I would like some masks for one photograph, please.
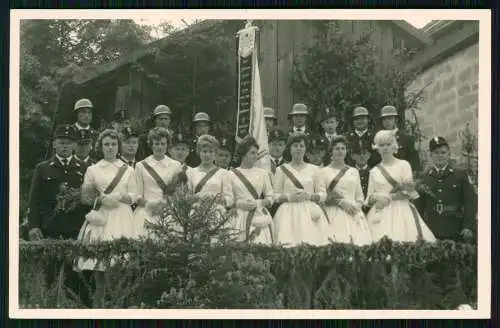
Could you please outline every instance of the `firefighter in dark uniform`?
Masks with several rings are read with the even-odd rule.
[[[192,122],[194,127],[194,135],[191,144],[190,151],[189,155],[187,159],[187,165],[191,167],[197,167],[201,162],[196,149],[197,147],[197,142],[199,137],[204,134],[210,134],[210,126],[211,122],[210,117],[207,113],[203,112],[199,112],[194,115]]]
[[[348,150],[362,148],[367,149],[370,153],[370,157],[367,164],[371,168],[380,162],[380,156],[377,151],[373,150],[372,148],[374,136],[374,131],[372,127],[370,127],[370,113],[365,107],[359,106],[353,110],[353,113],[351,119],[353,129],[348,133],[346,137],[348,144]],[[346,164],[352,166],[356,165],[351,153],[349,152],[346,157]]]
[[[179,161],[182,165],[187,165],[187,159],[190,153],[190,146],[192,138],[188,135],[180,133],[174,133],[169,146],[168,152],[170,157],[175,160]]]
[[[387,105],[389,106],[385,106],[381,109],[380,118],[382,128],[386,130],[391,130],[394,132],[398,146],[398,150],[394,157],[405,160],[409,162],[415,175],[421,171],[421,168],[419,155],[415,147],[415,141],[413,137],[408,135],[402,130],[397,128],[397,120],[399,116],[397,109],[393,106]]]
[[[288,134],[290,135],[293,133],[299,133],[297,132],[303,133],[309,136],[311,132],[307,124],[308,118],[310,114],[306,105],[302,103],[298,103],[293,105],[292,110],[288,115],[291,121],[292,126]]]
[[[329,144],[327,139],[323,136],[318,134],[312,134],[309,138],[309,144],[307,148],[306,157],[307,162],[314,165],[321,167],[325,166],[330,163],[330,158],[326,155],[329,153],[328,148]]]
[[[51,158],[36,165],[33,176],[29,198],[29,236],[31,240],[38,240],[42,238],[62,239],[76,239],[85,218],[80,201],[81,197],[81,187],[87,167],[85,163],[77,159],[72,155],[75,148],[76,131],[69,125],[59,125],[55,131],[53,145],[56,154]],[[66,285],[74,291],[80,293],[79,277],[72,269],[72,263],[66,262],[64,266],[66,278]],[[61,262],[55,263],[51,261],[46,268],[47,285],[52,285],[63,263]]]
[[[435,137],[429,141],[429,148],[434,167],[422,174],[421,181],[423,185],[418,188],[420,196],[416,203],[427,225],[438,239],[448,239],[456,241],[472,241],[476,230],[477,200],[477,195],[473,187],[465,170],[450,166],[450,150],[447,141],[442,137]]]
[[[80,130],[75,130],[76,139],[75,154],[75,158],[85,163],[88,167],[96,163],[96,162],[92,155],[93,136],[91,131],[86,129],[82,129]]]
[[[121,133],[121,147],[119,155],[120,160],[129,165],[130,167],[134,168],[137,162],[136,157],[138,151],[139,143],[139,134],[136,130],[129,126],[122,128]]]
[[[277,129],[277,117],[276,117],[274,109],[269,107],[264,107],[263,111],[264,113],[264,118],[268,137],[271,132]]]
[[[339,119],[338,115],[333,108],[326,107],[321,113],[320,122],[322,130],[322,136],[327,140],[330,145],[334,137],[338,136],[337,129],[339,125]]]
[[[268,138],[270,159],[271,168],[271,172],[274,176],[277,167],[278,167],[286,162],[285,157],[285,153],[287,137],[285,133],[280,130],[276,129],[270,133]]]
[[[371,154],[370,150],[365,147],[354,146],[353,148],[349,149],[352,158],[355,164],[354,167],[358,170],[360,178],[361,185],[364,197],[366,197],[368,188],[369,175],[371,167],[368,164]],[[367,215],[369,208],[363,205],[363,210]]]
[[[170,127],[172,112],[168,106],[164,105],[159,105],[154,108],[151,118],[153,123],[151,128],[158,127],[162,127],[167,129],[169,136],[172,137],[173,133],[172,129]],[[141,161],[152,154],[152,151],[149,146],[147,137],[150,130],[143,133],[139,138],[139,148],[136,157],[137,161]]]
[[[220,145],[216,155],[215,164],[220,168],[228,170],[232,168],[233,160],[233,156],[235,144],[234,137],[230,136],[221,136],[218,138]]]
[[[91,126],[93,115],[94,106],[90,100],[85,98],[82,98],[75,102],[74,108],[74,112],[76,116],[75,121],[72,125],[76,132],[83,130],[87,130],[90,134],[92,139],[92,145],[96,142],[98,134]]]

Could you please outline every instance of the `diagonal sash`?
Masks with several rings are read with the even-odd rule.
[[[164,192],[167,190],[167,186],[166,184],[156,171],[145,161],[142,161],[142,163],[144,167],[152,177],[158,185],[163,192]]]
[[[338,183],[346,173],[348,171],[349,167],[350,166],[345,166],[333,179],[330,183],[328,187],[328,189],[331,193],[332,192]]]
[[[296,178],[294,174],[283,165],[284,166],[280,166],[282,170],[285,174],[292,182],[295,186],[295,187],[300,189],[304,189],[304,187],[300,181]],[[318,205],[321,209],[323,212],[325,216],[327,221],[330,222],[326,211],[324,207],[318,204]]]
[[[194,190],[194,193],[196,193],[200,192],[202,188],[203,188],[210,178],[211,178],[218,172],[219,168],[217,167],[205,174],[205,175],[199,182],[196,186]]]
[[[237,168],[231,169],[231,170],[240,180],[250,193],[256,200],[261,198],[255,188],[245,176]],[[251,236],[250,232],[251,224],[256,212],[256,207],[248,212],[246,219],[246,240],[249,240]],[[269,229],[271,234],[272,241],[274,244],[273,237],[273,233],[271,225],[269,225]],[[256,235],[260,234],[260,228],[255,228]]]
[[[123,164],[119,169],[117,173],[110,183],[103,192],[103,194],[109,194],[114,190],[121,180],[127,170],[128,166],[129,165]],[[101,201],[97,201],[94,207],[94,210],[99,210],[102,204]]]
[[[420,240],[423,238],[422,229],[419,218],[419,216],[418,212],[413,203],[409,202],[409,204],[415,224],[417,228],[417,234],[418,234],[417,238]],[[397,189],[401,186],[400,185],[388,172],[380,163],[376,166],[387,181],[392,185],[393,189],[393,190]]]

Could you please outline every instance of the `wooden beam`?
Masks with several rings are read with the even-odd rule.
[[[455,32],[436,41],[436,43],[426,48],[421,52],[416,54],[415,58],[406,65],[405,64],[405,69],[412,70],[418,68],[422,70],[425,70],[437,63],[450,56],[456,52],[474,43],[478,42],[479,38],[479,24],[476,22],[463,24],[462,27]]]
[[[430,45],[434,42],[433,41],[429,36],[420,30],[416,28],[412,25],[403,20],[399,21],[400,20],[391,21],[391,22],[415,38],[425,45]]]

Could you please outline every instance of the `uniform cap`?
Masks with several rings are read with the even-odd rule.
[[[264,107],[263,112],[264,110],[264,118],[270,118],[277,119],[274,109],[269,107]]]
[[[68,124],[64,124],[57,126],[57,127],[54,134],[54,138],[65,138],[73,140],[76,140],[75,130]]]
[[[333,107],[326,107],[321,111],[320,116],[320,122],[321,122],[328,119],[333,117],[334,118],[338,119],[337,113]]]
[[[381,110],[380,118],[387,117],[397,116],[399,115],[396,108],[395,107],[390,105],[385,105]]]
[[[178,132],[179,133],[174,133],[171,138],[171,142],[173,146],[176,145],[180,144],[184,144],[189,145],[190,143],[190,137],[185,134]]]
[[[164,105],[160,105],[156,106],[153,112],[152,118],[153,116],[153,118],[159,115],[164,114],[172,115],[171,109],[168,106]]]
[[[210,122],[210,118],[208,114],[204,112],[199,112],[195,114],[193,118],[193,122],[202,122],[202,121],[206,122]]]
[[[286,141],[288,137],[287,136],[284,132],[278,129],[275,129],[269,133],[268,140],[269,142],[276,141],[282,141],[280,140]]]
[[[444,138],[440,136],[436,136],[429,141],[429,149],[431,152],[435,150],[437,148],[443,146],[449,146],[449,145],[445,138]]]
[[[76,101],[74,107],[74,111],[76,111],[83,108],[93,108],[93,104],[92,103],[89,99],[83,98]]]
[[[309,113],[308,109],[306,105],[302,103],[296,103],[298,104],[294,104],[292,110],[288,115],[290,116],[297,115],[309,115]]]
[[[220,143],[220,148],[223,148],[228,150],[231,152],[233,151],[235,144],[234,138],[229,136],[222,136],[218,138]]]
[[[310,138],[310,145],[311,149],[326,148],[328,142],[326,138],[322,136],[314,136]]]
[[[125,126],[121,131],[122,138],[125,140],[131,137],[138,137],[139,135],[138,131],[134,130],[132,127],[128,126]]]
[[[370,115],[368,110],[365,107],[359,106],[353,110],[352,118],[363,116],[368,116]]]

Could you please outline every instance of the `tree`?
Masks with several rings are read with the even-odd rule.
[[[421,92],[415,93],[405,97],[405,89],[412,81],[416,75],[416,71],[404,71],[401,64],[409,54],[405,52],[387,63],[382,62],[376,57],[377,51],[370,34],[366,34],[357,40],[353,40],[344,34],[333,22],[322,21],[317,23],[317,32],[313,46],[307,48],[294,59],[294,70],[291,81],[294,92],[311,107],[315,118],[318,110],[328,107],[332,108],[340,115],[342,122],[347,122],[355,106],[364,106],[374,115],[378,115],[379,108],[387,104],[393,105],[402,113],[407,109],[412,109],[416,107],[421,99]]]

